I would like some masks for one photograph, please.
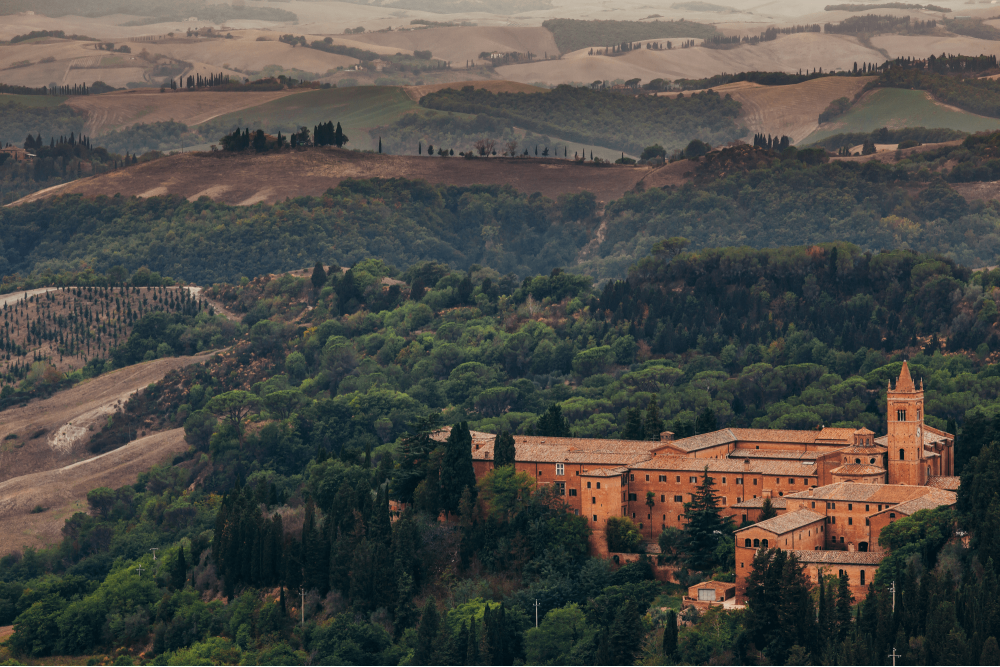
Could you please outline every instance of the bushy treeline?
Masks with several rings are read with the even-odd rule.
[[[429,259],[464,267],[479,262],[502,272],[526,275],[571,263],[578,249],[588,242],[594,204],[592,194],[580,195],[591,204],[577,207],[575,196],[560,204],[539,196],[524,196],[505,186],[453,187],[395,180],[348,181],[318,197],[306,197],[273,206],[242,207],[172,198],[127,199],[69,197],[0,210],[0,275],[65,270],[84,258],[101,272],[122,263],[129,272],[142,266],[181,279],[204,283],[284,270],[312,263],[318,251],[346,266],[370,256],[391,256],[403,266]],[[61,248],[57,257],[46,250],[57,238]],[[139,220],[153,219],[157,223],[136,229]],[[80,235],[81,224],[89,233]]]
[[[27,135],[42,135],[47,138],[62,136],[78,135],[82,132],[86,117],[65,104],[53,106],[34,106],[22,105],[16,101],[0,102],[0,144],[7,145],[22,146]]]
[[[639,154],[645,146],[657,143],[671,150],[682,148],[692,139],[697,138],[713,145],[725,144],[739,137],[744,130],[735,124],[740,105],[729,96],[723,97],[711,91],[673,98],[663,97],[619,95],[562,85],[547,93],[496,93],[467,86],[460,90],[446,89],[429,94],[420,100],[421,106],[435,110],[486,115],[541,134],[556,136],[566,140],[617,149]]]
[[[937,143],[951,141],[965,137],[967,133],[957,130],[941,128],[908,127],[910,128],[881,128],[868,133],[862,132],[836,134],[816,142],[812,145],[822,147],[830,151],[835,151],[841,148],[856,146],[867,142],[887,144],[908,142],[927,143]]]
[[[549,19],[543,22],[542,26],[551,32],[559,50],[563,54],[593,46],[603,46],[654,39],[678,37],[693,38],[709,38],[717,32],[713,26],[684,20],[676,21],[626,21],[604,20]]]

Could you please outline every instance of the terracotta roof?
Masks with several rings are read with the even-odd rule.
[[[660,443],[661,448],[665,444],[681,450],[691,452],[734,442],[738,439],[731,429],[727,429],[701,434],[664,443]]]
[[[606,468],[601,468],[592,470],[588,470],[581,472],[581,476],[596,477],[614,477],[619,476],[628,472],[630,468],[622,466],[624,467]]]
[[[951,491],[957,491],[960,485],[961,478],[957,476],[932,476],[928,482],[928,486]]]
[[[735,532],[739,532],[753,528],[758,528],[777,535],[781,535],[798,529],[817,522],[825,522],[825,517],[809,510],[800,510],[785,514],[760,522],[748,527],[739,529]]]
[[[702,459],[690,457],[660,455],[633,465],[636,470],[664,470],[694,472],[701,472],[707,467],[711,473],[741,473],[795,477],[816,476],[816,465],[811,461],[806,463],[790,461],[752,460],[748,464],[741,460],[727,459]]]
[[[876,444],[871,446],[852,446],[839,450],[838,453],[849,454],[878,455],[885,453],[889,449],[885,446]]]
[[[730,506],[734,508],[747,509],[759,509],[763,507],[764,502],[764,498],[754,498],[750,499],[747,499]],[[771,504],[776,509],[786,509],[787,505],[785,498],[781,497],[771,498]]]
[[[689,588],[704,589],[713,589],[717,591],[727,591],[735,588],[737,584],[728,582],[714,581],[713,580],[702,582],[692,586]]]
[[[643,453],[650,457],[652,451],[664,443],[657,441],[643,441],[589,438],[563,438],[543,436],[534,436],[514,435],[515,445],[540,446],[538,445],[564,447],[579,451],[596,451],[612,453]]]
[[[880,474],[884,475],[886,470],[877,466],[865,464],[846,464],[832,470],[830,474],[837,475],[849,475],[868,476]]]
[[[632,454],[598,451],[574,451],[564,447],[541,445],[525,445],[515,444],[515,460],[520,463],[561,463],[587,465],[596,467],[630,465],[638,464],[649,458],[651,454],[645,453]],[[493,460],[493,443],[472,450],[472,460]]]
[[[840,442],[846,445],[853,442],[854,429],[825,427],[820,430],[793,430],[736,428],[730,429],[739,441],[754,442],[779,442],[801,444],[832,444]]]
[[[743,459],[747,458],[801,460],[815,461],[819,452],[805,452],[793,450],[763,450],[748,448],[739,448],[733,450],[727,457],[731,459]]]
[[[895,391],[908,392],[915,392],[915,387],[909,371],[907,362],[904,360],[899,377],[896,383]]]
[[[949,506],[955,504],[957,497],[954,492],[931,487],[919,487],[927,490],[926,494],[900,503],[887,508],[880,512],[874,514],[882,514],[889,511],[903,514],[909,516],[923,509],[933,509],[942,506]]]
[[[802,492],[787,495],[786,498],[815,500],[846,501],[888,504],[898,504],[933,493],[950,493],[942,490],[926,486],[898,485],[845,482],[838,482]]]
[[[874,432],[871,431],[865,427],[863,427],[853,432],[858,435],[874,435]]]
[[[887,552],[856,552],[833,550],[796,550],[788,552],[794,554],[800,563],[819,563],[857,565],[878,565],[886,556]]]
[[[943,436],[924,428],[922,432],[923,434],[924,446],[933,445],[940,442],[944,442],[951,436]],[[883,436],[873,440],[878,445],[887,447],[888,443],[888,436]]]

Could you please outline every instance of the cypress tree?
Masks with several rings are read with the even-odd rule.
[[[652,441],[659,441],[661,432],[664,430],[664,425],[658,409],[658,402],[655,395],[650,401],[647,407],[644,428],[645,440]]]
[[[439,630],[439,619],[437,609],[433,598],[428,598],[423,611],[417,631],[417,641],[413,659],[415,665],[433,665],[434,646]]]
[[[466,664],[471,665],[479,665],[480,661],[479,642],[477,630],[478,624],[474,616],[470,623],[468,636],[468,640],[466,652]],[[487,606],[487,612],[489,607]]]
[[[676,613],[672,610],[668,610],[666,616],[663,636],[662,647],[663,653],[666,658],[673,656],[677,649],[678,639],[678,629],[676,619]]]
[[[466,486],[470,488],[475,497],[476,482],[472,462],[471,448],[472,444],[471,435],[467,423],[463,422],[453,426],[445,446],[445,452],[442,460],[441,483],[441,507],[452,514],[458,512],[462,493]]]
[[[506,430],[502,430],[495,438],[494,445],[494,464],[496,468],[515,464],[516,454],[515,440],[511,434]]]
[[[179,589],[183,589],[186,581],[187,571],[187,567],[185,558],[183,544],[180,549],[176,560],[173,569],[171,582],[174,588]]]
[[[327,275],[322,262],[317,261],[314,266],[311,278],[311,280],[314,290],[318,292],[326,283],[327,279]]]
[[[835,618],[837,626],[838,637],[842,640],[845,638],[850,627],[852,617],[851,606],[854,600],[849,588],[849,577],[846,571],[841,574],[838,583],[838,587],[835,611]]]

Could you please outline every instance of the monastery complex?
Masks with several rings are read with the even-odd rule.
[[[696,493],[706,466],[724,510],[737,524],[758,519],[765,498],[770,498],[778,516],[735,531],[737,598],[741,603],[755,550],[772,547],[793,551],[815,582],[821,569],[832,575],[847,571],[855,597],[862,597],[884,555],[879,546],[879,533],[887,524],[922,509],[954,505],[959,481],[954,472],[954,436],[923,423],[923,388],[914,384],[905,361],[897,382],[887,390],[888,435],[877,439],[869,429],[827,428],[808,431],[727,428],[674,441],[672,432],[663,432],[659,441],[632,441],[515,435],[516,471],[529,473],[539,485],[552,485],[573,512],[587,518],[592,527],[591,548],[596,553],[608,553],[603,530],[611,516],[632,517],[646,535],[657,535],[665,527],[684,528],[683,506]],[[473,432],[473,464],[478,480],[493,469],[493,434]],[[653,492],[654,507],[647,506],[647,492]]]

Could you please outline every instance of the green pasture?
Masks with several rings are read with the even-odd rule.
[[[799,143],[807,145],[836,134],[874,131],[883,127],[896,128],[909,127],[948,128],[972,133],[1000,129],[1000,119],[986,117],[946,107],[930,100],[924,91],[889,88],[876,91],[866,99],[852,107],[847,113],[825,127],[814,132]]]
[[[398,87],[368,86],[314,90],[284,97],[270,102],[224,115],[218,118],[235,121],[241,118],[260,120],[266,132],[282,131],[287,133],[303,126],[310,128],[322,122],[339,122],[350,139],[349,147],[357,149],[375,148],[368,134],[369,129],[390,123],[407,112],[423,110]]]

